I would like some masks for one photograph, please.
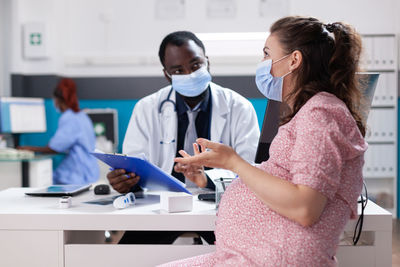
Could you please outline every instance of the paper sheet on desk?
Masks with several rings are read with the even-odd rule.
[[[82,202],[87,204],[104,205],[108,205],[112,204],[115,198],[119,197],[119,195],[115,196],[106,198],[98,199],[97,199],[90,201]]]

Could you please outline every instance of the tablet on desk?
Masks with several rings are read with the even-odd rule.
[[[63,196],[73,196],[78,194],[87,190],[91,187],[91,183],[87,185],[54,185],[50,186],[34,191],[25,193],[26,195],[35,196],[52,196],[56,197]]]

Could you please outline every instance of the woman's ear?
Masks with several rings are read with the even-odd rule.
[[[300,51],[298,50],[296,50],[292,52],[290,58],[290,63],[289,70],[292,72],[299,68],[302,62],[302,55]]]

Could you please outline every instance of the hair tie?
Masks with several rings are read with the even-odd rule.
[[[325,29],[329,32],[332,33],[333,33],[336,28],[336,25],[334,24],[324,24]]]

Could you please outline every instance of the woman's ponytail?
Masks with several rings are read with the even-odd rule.
[[[349,109],[355,120],[363,136],[365,136],[365,122],[363,122],[360,114],[360,110],[362,99],[362,95],[359,81],[356,76],[356,72],[359,71],[359,64],[362,46],[361,37],[351,26],[338,22],[324,25],[327,31],[333,33],[334,37],[334,50],[328,66],[330,74],[330,84],[335,95],[343,101]]]

